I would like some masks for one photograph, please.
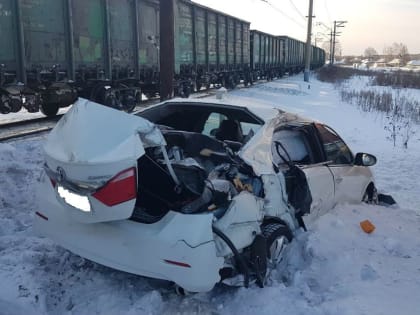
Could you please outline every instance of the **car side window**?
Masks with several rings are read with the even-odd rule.
[[[326,156],[327,161],[331,161],[335,164],[349,164],[353,163],[353,155],[348,147],[345,143],[332,129],[327,126],[319,124],[316,124],[323,146]]]
[[[260,129],[262,125],[251,123],[244,122],[240,122],[242,131],[244,135],[248,135],[251,131],[254,134]]]
[[[208,117],[204,125],[203,129],[202,134],[209,136],[215,136],[215,132],[216,132],[220,125],[221,121],[225,120],[228,118],[224,115],[219,113],[212,112]]]
[[[284,159],[293,161],[293,162],[304,165],[312,164],[312,159],[310,149],[304,134],[298,130],[290,130],[284,129],[276,131],[273,135],[272,152],[273,158],[273,162],[277,165],[283,164],[285,163]],[[276,145],[276,142],[280,144]]]

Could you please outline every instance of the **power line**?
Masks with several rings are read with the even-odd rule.
[[[332,25],[331,21],[332,22],[330,13],[328,8],[327,1],[328,0],[324,0],[324,4],[327,15],[328,20],[330,25],[331,23]]]
[[[306,20],[305,16],[301,13],[292,0],[289,0],[289,1],[292,5],[295,10],[301,17],[305,22]]]
[[[272,3],[267,0],[259,0],[266,3],[272,7],[274,9],[280,13],[285,17],[296,24],[297,25],[304,29],[306,29],[306,26],[297,21],[285,13],[277,7],[272,4]]]

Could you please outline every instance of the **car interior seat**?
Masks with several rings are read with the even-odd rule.
[[[238,121],[230,119],[227,119],[222,121],[215,135],[216,139],[223,141],[225,140],[232,141],[242,142],[243,140],[243,136],[241,127]]]

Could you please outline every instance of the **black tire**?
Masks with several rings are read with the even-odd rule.
[[[362,198],[362,202],[370,204],[378,204],[379,202],[378,194],[376,188],[372,182],[371,184],[369,184]]]
[[[195,91],[198,92],[200,91],[203,85],[202,85],[201,81],[198,81],[197,79],[195,86]]]
[[[275,222],[272,223],[269,223],[262,226],[262,233],[266,240],[267,248],[267,256],[270,261],[273,257],[272,256],[273,251],[272,250],[272,245],[273,247],[275,241],[282,238],[289,243],[293,240],[293,235],[289,228],[284,224]]]
[[[265,259],[267,260],[254,268],[257,270],[256,278],[256,283],[262,288],[266,282],[272,270],[276,268],[279,262],[281,262],[284,256],[285,250],[287,246],[293,239],[293,235],[289,228],[285,224],[276,222],[270,222],[262,225],[261,229],[263,238],[265,239],[266,252]],[[276,258],[271,256],[276,255]],[[259,255],[262,257],[264,255]]]
[[[261,288],[263,288],[268,269],[268,265],[267,250],[267,245],[265,237],[262,235],[257,235],[251,245],[251,253],[250,258],[251,268],[255,275],[257,285]]]
[[[41,111],[45,116],[50,117],[55,117],[58,112],[59,108],[59,104],[57,103],[41,103],[40,108]]]

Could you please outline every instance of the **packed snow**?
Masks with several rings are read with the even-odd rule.
[[[304,83],[301,75],[227,93],[227,97],[246,104],[261,102],[325,122],[341,134],[354,152],[367,152],[378,156],[378,163],[373,169],[380,190],[390,194],[397,200],[398,206],[386,207],[362,204],[356,205],[339,205],[308,226],[308,232],[300,232],[290,246],[288,259],[272,274],[269,284],[264,288],[230,288],[218,284],[211,292],[178,297],[167,282],[149,279],[117,271],[86,260],[59,247],[49,240],[32,235],[32,223],[37,204],[36,185],[42,171],[42,146],[45,140],[45,134],[0,144],[0,284],[0,314],[217,314],[305,314],[336,315],[386,314],[416,315],[420,313],[420,199],[418,177],[420,173],[420,131],[418,127],[408,148],[394,147],[388,139],[383,120],[374,113],[363,113],[354,106],[341,102],[338,91],[330,84],[318,82],[312,77],[310,85]],[[365,234],[358,224],[367,218],[377,227],[372,234]]]

